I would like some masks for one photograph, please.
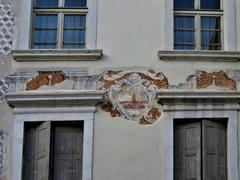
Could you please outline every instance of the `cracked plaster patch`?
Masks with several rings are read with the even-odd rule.
[[[15,46],[16,39],[15,32],[15,19],[12,15],[11,17],[11,5],[9,4],[0,4],[0,53],[4,54],[5,55],[9,54],[11,51]]]
[[[222,91],[231,90],[237,90],[237,82],[228,76],[228,73],[227,73],[223,71],[215,72],[211,72],[199,71],[195,73],[197,74],[191,75],[189,76],[186,83],[180,84],[177,87],[177,88],[182,89],[207,89],[224,90]],[[236,72],[233,74],[239,74],[240,72]]]
[[[107,71],[100,77],[97,83],[97,89],[105,92],[106,101],[103,103],[102,108],[104,111],[109,112],[114,117],[122,117],[128,120],[137,121],[141,124],[154,124],[161,115],[160,108],[155,99],[155,93],[160,89],[167,89],[169,85],[166,77],[161,73],[148,72],[138,71]]]
[[[62,82],[66,80],[66,79],[65,75],[60,72],[57,72],[54,71],[50,72],[39,72],[38,75],[31,80],[26,84],[26,89],[27,91],[32,90],[36,90],[42,87],[43,86],[53,86]]]

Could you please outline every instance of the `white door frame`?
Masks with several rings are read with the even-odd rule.
[[[27,122],[50,121],[84,121],[83,149],[82,180],[92,180],[92,164],[93,142],[93,127],[94,113],[96,110],[95,104],[103,98],[103,93],[99,91],[83,91],[49,92],[39,92],[25,92],[14,94],[7,94],[6,97],[9,104],[14,107],[13,112],[15,117],[14,122],[13,139],[12,162],[11,164],[13,169],[11,177],[12,180],[22,180],[22,166],[23,158],[22,160],[23,149],[24,123]]]
[[[202,92],[198,91],[190,93],[185,91],[164,91],[158,93],[158,100],[160,104],[163,104],[163,128],[163,152],[162,157],[164,157],[162,163],[161,161],[164,175],[164,180],[173,180],[174,176],[174,134],[174,120],[191,118],[192,119],[198,118],[205,119],[223,119],[223,118],[228,120],[227,127],[227,180],[234,180],[239,179],[238,164],[238,113],[240,108],[238,103],[240,98],[240,93],[230,92]]]

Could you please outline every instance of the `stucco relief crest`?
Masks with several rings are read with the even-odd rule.
[[[155,92],[160,89],[164,89],[168,88],[168,81],[165,76],[161,73],[147,72],[143,72],[135,71],[137,72],[127,71],[106,71],[100,78],[97,83],[97,89],[105,91],[106,101],[102,106],[102,109],[107,112],[110,112],[113,117],[119,116],[133,121],[137,121],[141,124],[154,124],[161,115],[160,109],[155,100]]]

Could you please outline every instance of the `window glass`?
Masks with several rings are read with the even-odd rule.
[[[36,0],[36,7],[58,7],[58,0]]]
[[[86,16],[84,15],[65,15],[64,20],[64,27],[63,44],[63,48],[84,48],[85,46],[85,35],[86,27],[85,29],[86,23]]]
[[[201,17],[201,45],[203,50],[220,50],[221,48],[221,38],[220,21],[220,17]]]
[[[201,9],[220,9],[220,0],[201,0]]]
[[[194,21],[194,17],[190,16],[175,16],[174,21],[174,49],[187,49],[191,50],[195,48],[195,34]]]
[[[194,9],[194,0],[174,0],[174,9]]]
[[[65,7],[86,7],[86,0],[65,0]]]
[[[34,48],[56,48],[57,27],[57,15],[36,15],[35,22],[34,42]]]

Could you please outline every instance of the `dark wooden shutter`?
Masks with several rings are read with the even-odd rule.
[[[49,176],[49,169],[50,151],[50,132],[51,128],[50,126],[50,122],[45,122],[43,123],[37,127],[36,132],[36,158],[35,162],[36,168],[35,166],[36,172],[36,176],[34,180],[48,180]]]
[[[203,131],[202,135],[203,145],[203,180],[227,180],[226,167],[226,161],[227,157],[226,150],[226,127],[223,125],[219,123],[211,121],[206,120],[202,120],[202,127]]]
[[[25,137],[24,156],[24,180],[48,180],[49,176],[49,167],[50,145],[50,122],[44,122],[37,126],[29,128],[25,133]]]
[[[35,164],[35,147],[36,141],[35,143],[36,135],[36,129],[34,128],[30,128],[25,131],[24,138],[24,144],[23,161],[24,161],[23,166],[23,180],[32,180],[34,179],[35,169],[34,170]]]
[[[83,133],[81,128],[79,127],[63,126],[57,126],[55,128],[54,153],[54,180],[81,180],[82,178],[82,157]]]
[[[174,179],[177,180],[200,180],[201,178],[201,123],[199,122],[195,122],[193,123],[189,123],[178,125],[175,126],[174,143]]]

